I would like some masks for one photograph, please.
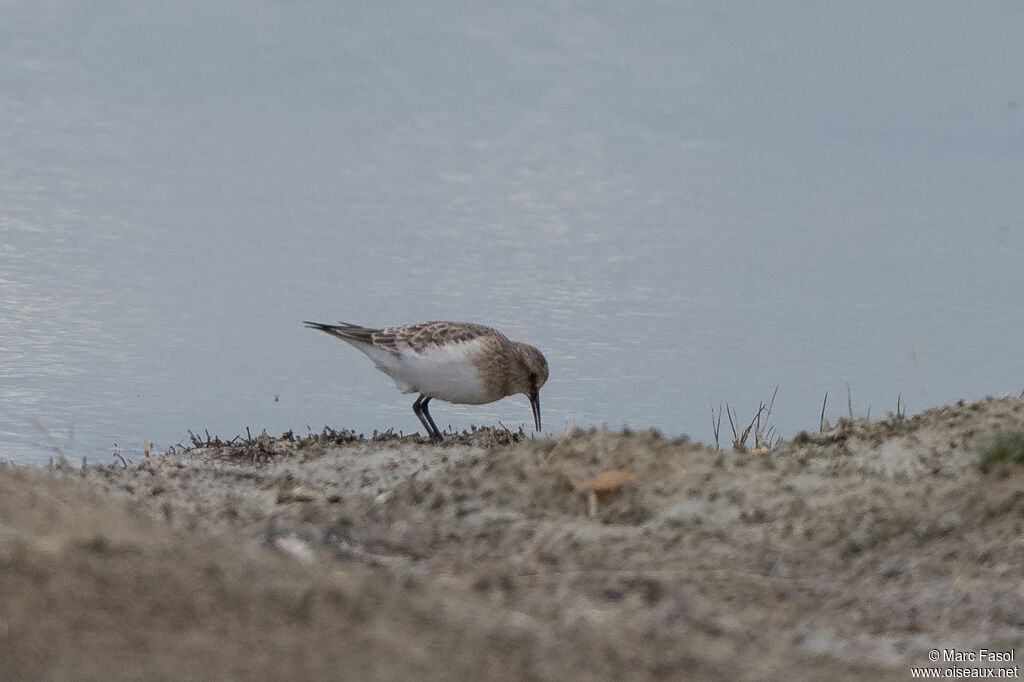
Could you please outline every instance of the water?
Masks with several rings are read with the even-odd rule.
[[[747,419],[780,386],[771,419],[782,436],[816,425],[823,395],[829,390],[829,417],[846,413],[848,384],[854,413],[880,416],[900,402],[912,413],[929,406],[1023,389],[1024,282],[1024,12],[1018,4],[861,3],[841,8],[800,4],[654,3],[635,8],[613,3],[366,5],[259,1],[230,3],[3,3],[0,20],[0,459],[40,465],[58,448],[73,461],[109,462],[115,445],[132,459],[149,439],[159,451],[202,429],[229,438],[244,431],[335,428],[419,430],[410,403],[356,351],[301,326],[303,319],[384,325],[436,318],[490,323],[545,350],[553,372],[541,395],[546,429],[624,424],[711,440],[711,406],[725,399]],[[522,396],[486,406],[436,405],[439,425],[531,424],[528,402]]]

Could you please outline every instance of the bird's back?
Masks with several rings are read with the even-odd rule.
[[[495,329],[484,325],[444,321],[431,321],[408,325],[382,328],[370,328],[344,323],[334,325],[306,322],[307,327],[321,330],[354,346],[368,356],[379,370],[391,377],[402,393],[421,393],[446,401],[463,404],[480,404],[494,401],[506,395],[501,389],[488,384],[480,374],[478,358],[480,353],[498,346],[512,346],[512,342]]]

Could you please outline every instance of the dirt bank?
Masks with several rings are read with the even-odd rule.
[[[144,459],[134,464],[45,471],[0,467],[0,679],[250,678],[281,679],[478,679],[905,678],[936,648],[1010,650],[1024,641],[1024,468],[1006,464],[981,473],[978,454],[998,432],[1024,427],[1024,402],[1006,397],[930,410],[911,418],[843,422],[829,432],[802,434],[763,455],[724,452],[651,433],[578,432],[536,441],[498,430],[479,430],[438,446],[388,435],[369,442],[344,432],[206,445]]]

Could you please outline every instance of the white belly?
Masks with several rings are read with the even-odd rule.
[[[366,351],[379,369],[392,377],[401,393],[422,393],[433,398],[459,404],[478,404],[491,402],[503,396],[488,391],[476,368],[469,358],[479,348],[474,340],[465,343],[439,347],[431,347],[419,355],[407,349],[398,355],[374,348]]]

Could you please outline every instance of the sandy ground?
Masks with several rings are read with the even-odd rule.
[[[933,409],[908,419],[842,421],[825,433],[804,433],[764,454],[726,452],[653,433],[580,432],[536,440],[498,430],[481,429],[433,447],[413,437],[360,440],[345,432],[205,444],[132,464],[39,470],[0,466],[0,679],[907,679],[934,648],[1013,650],[1018,664],[1024,654],[1024,468],[1006,464],[982,474],[978,454],[998,432],[1024,426],[1024,402],[1005,398]]]

